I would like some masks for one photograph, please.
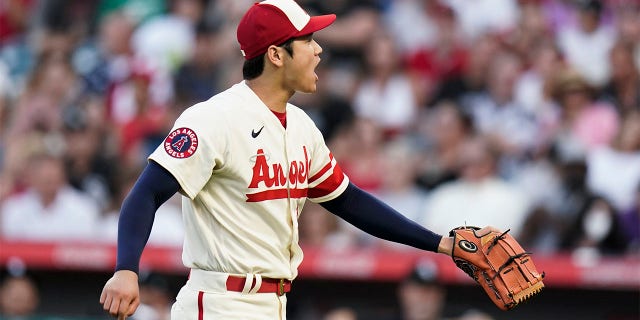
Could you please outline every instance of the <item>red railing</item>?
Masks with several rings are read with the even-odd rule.
[[[373,281],[397,281],[409,273],[417,261],[428,260],[438,266],[440,279],[446,283],[455,284],[471,283],[471,279],[456,267],[447,256],[415,250],[374,250],[368,249],[335,251],[309,247],[304,247],[305,258],[299,269],[299,277],[311,279],[335,279]],[[640,258],[624,256],[616,257],[604,257],[577,260],[568,254],[555,254],[551,255],[533,255],[538,269],[546,273],[545,282],[547,286],[562,287],[595,288],[622,290],[640,290]],[[28,268],[38,269],[93,271],[110,272],[115,264],[116,251],[114,246],[98,244],[13,242],[0,240],[0,264],[5,265],[10,264],[12,260],[24,263]],[[187,274],[187,270],[181,263],[181,248],[149,247],[145,249],[141,261],[141,268],[170,273]]]

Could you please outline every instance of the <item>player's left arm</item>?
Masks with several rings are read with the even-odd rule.
[[[100,296],[100,302],[107,312],[121,320],[133,314],[140,303],[138,283],[139,260],[150,234],[156,210],[180,189],[180,185],[170,173],[154,162],[150,161],[123,203],[119,220],[116,270],[112,278],[107,281]]]
[[[345,191],[332,200],[320,203],[324,208],[360,229],[372,235],[386,240],[404,244],[420,249],[451,255],[453,241],[451,237],[445,237],[428,230],[417,223],[407,218],[380,200],[351,183],[350,182]]]

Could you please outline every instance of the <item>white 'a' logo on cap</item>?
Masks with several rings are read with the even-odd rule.
[[[307,24],[311,18],[295,1],[291,0],[267,0],[259,3],[260,4],[267,4],[272,5],[276,7],[282,11],[287,16],[289,20],[298,31],[302,30]]]

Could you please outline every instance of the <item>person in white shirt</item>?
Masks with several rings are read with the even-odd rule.
[[[598,0],[582,0],[577,2],[579,17],[577,26],[568,26],[558,31],[557,39],[559,47],[569,64],[581,73],[591,85],[598,87],[602,86],[608,81],[610,74],[609,53],[615,42],[616,37],[615,30],[601,23],[601,15],[604,9],[602,3]]]
[[[62,161],[54,156],[42,155],[30,160],[28,174],[28,189],[24,192],[8,197],[0,210],[0,218],[1,234],[4,238],[18,240],[47,241],[92,241],[99,216],[99,206],[91,197],[72,188],[68,183],[66,175]]]
[[[445,232],[458,225],[477,226],[486,222],[503,230],[511,229],[510,233],[517,237],[528,214],[530,199],[514,185],[511,185],[497,176],[495,172],[495,156],[491,151],[487,143],[481,138],[475,137],[466,142],[462,147],[459,163],[460,179],[442,185],[434,190],[430,195],[429,201],[425,207],[423,225],[436,232]]]
[[[604,197],[613,205],[618,212],[630,210],[637,201],[637,187],[640,183],[640,112],[630,112],[623,121],[615,140],[609,145],[591,150],[586,156],[587,172],[587,185],[591,191]]]

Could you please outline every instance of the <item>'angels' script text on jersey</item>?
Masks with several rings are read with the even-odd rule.
[[[293,160],[289,165],[288,175],[285,175],[286,168],[283,164],[277,163],[269,164],[265,155],[263,149],[258,149],[255,159],[251,181],[248,188],[259,188],[259,184],[262,183],[268,188],[276,187],[276,188],[252,194],[247,194],[247,202],[254,202],[267,200],[287,198],[287,197],[296,198],[306,197],[307,193],[307,187],[297,188],[299,183],[303,184],[307,181],[310,163],[306,147],[303,145],[304,161]],[[286,187],[288,178],[290,186],[288,193],[286,188],[277,188],[278,187]]]

